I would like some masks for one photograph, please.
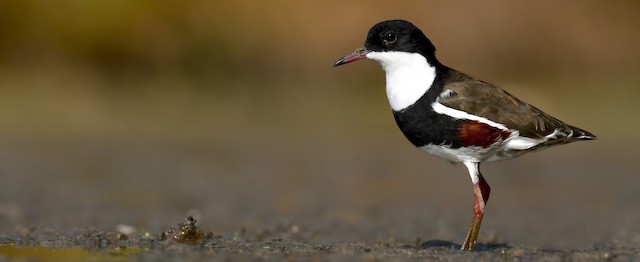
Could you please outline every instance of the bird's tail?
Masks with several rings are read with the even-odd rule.
[[[572,126],[568,125],[569,129],[570,127],[571,133],[567,138],[572,138],[576,140],[596,140],[597,138],[596,136],[589,132],[585,130]]]
[[[596,140],[597,138],[596,136],[585,130],[572,126],[564,124],[566,125],[562,128],[558,128],[551,134],[546,136],[545,141],[533,147],[532,149],[538,149],[545,148],[551,146],[565,144],[578,141],[587,140]]]

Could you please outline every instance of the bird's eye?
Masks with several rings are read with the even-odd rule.
[[[393,43],[397,40],[397,36],[394,32],[390,31],[386,33],[385,33],[382,39],[385,44],[389,44]]]

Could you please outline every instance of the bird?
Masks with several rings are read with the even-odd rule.
[[[474,198],[473,215],[468,232],[460,249],[472,252],[475,248],[480,228],[491,190],[489,185],[480,172],[480,163],[511,159],[527,153],[554,146],[584,140],[596,140],[596,136],[587,131],[565,123],[488,82],[483,81],[444,65],[435,57],[436,48],[420,29],[407,20],[387,20],[376,24],[368,31],[364,46],[338,60],[334,67],[364,59],[374,60],[379,63],[385,73],[386,85],[386,93],[396,123],[403,134],[414,146],[427,153],[457,165],[464,165],[467,169],[473,185],[473,194]]]

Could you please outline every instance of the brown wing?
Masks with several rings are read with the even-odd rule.
[[[595,137],[583,130],[570,126],[534,107],[518,99],[505,91],[490,84],[473,78],[467,75],[451,69],[448,83],[444,83],[443,91],[448,90],[452,91],[450,95],[439,98],[439,102],[448,107],[460,110],[475,115],[483,117],[495,122],[500,123],[511,129],[518,130],[521,136],[523,136],[535,139],[542,138],[552,133],[557,129],[571,140],[586,139],[585,137],[579,138],[586,135]]]

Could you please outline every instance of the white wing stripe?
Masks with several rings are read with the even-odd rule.
[[[470,114],[466,112],[448,107],[447,107],[440,103],[436,100],[431,106],[436,113],[447,115],[454,118],[459,119],[474,120],[491,126],[497,128],[504,130],[509,130],[505,125],[494,122],[483,117],[478,116]]]

